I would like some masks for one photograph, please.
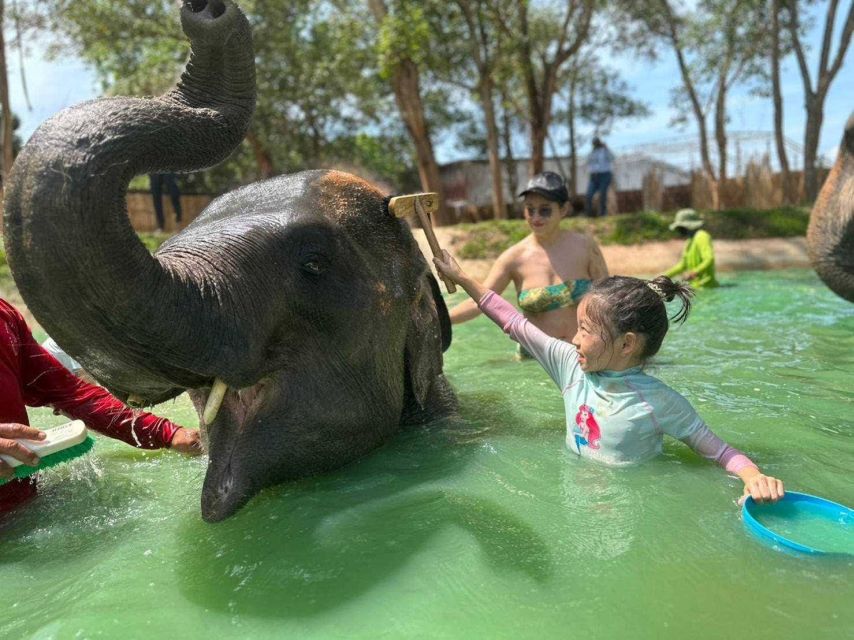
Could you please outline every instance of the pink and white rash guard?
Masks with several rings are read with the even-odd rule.
[[[478,303],[482,311],[539,362],[558,386],[564,399],[567,422],[566,444],[569,449],[581,456],[594,459],[610,465],[623,465],[643,462],[661,453],[664,433],[680,440],[704,457],[714,460],[731,473],[736,473],[748,466],[756,467],[747,456],[726,444],[712,432],[684,397],[661,381],[643,372],[641,367],[618,371],[583,372],[578,362],[577,350],[571,344],[549,336],[534,326],[509,303],[490,290]]]

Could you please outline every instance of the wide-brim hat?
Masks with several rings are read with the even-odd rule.
[[[681,227],[690,230],[694,230],[698,229],[704,225],[704,221],[698,212],[693,209],[688,208],[677,211],[674,221],[669,227],[671,231]]]
[[[545,171],[532,177],[527,184],[525,190],[519,193],[519,197],[523,197],[529,193],[536,193],[550,200],[563,204],[569,200],[569,194],[564,180],[559,174],[549,171]]]

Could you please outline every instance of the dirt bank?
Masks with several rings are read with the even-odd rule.
[[[772,238],[744,240],[715,240],[714,246],[718,271],[753,270],[810,267],[804,238]],[[660,273],[678,261],[684,242],[678,239],[664,242],[651,242],[640,245],[611,245],[601,247],[611,274],[646,275]],[[438,228],[436,233],[441,245],[452,253],[465,242],[465,235],[461,230],[453,228]],[[493,260],[463,260],[461,265],[476,278],[484,278]],[[422,230],[416,228],[413,232],[426,257],[431,255]]]

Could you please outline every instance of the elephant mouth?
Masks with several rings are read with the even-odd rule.
[[[268,379],[264,379],[251,386],[237,389],[226,387],[218,411],[212,416],[206,416],[204,411],[200,416],[206,431],[224,424],[231,428],[236,428],[238,432],[242,432],[246,426],[256,415],[267,399]],[[203,405],[207,409],[211,403],[211,397],[213,390],[209,390],[203,397]]]
[[[208,467],[202,489],[201,504],[202,517],[205,521],[213,523],[226,519],[235,513],[253,497],[259,488],[253,478],[241,453],[241,443],[252,424],[268,402],[270,395],[269,380],[262,380],[254,385],[239,389],[227,389],[215,418],[210,422],[205,422],[201,408],[208,402],[210,391],[197,397],[196,403],[203,426],[203,438],[209,454]]]

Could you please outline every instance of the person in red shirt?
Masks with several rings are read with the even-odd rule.
[[[170,448],[189,455],[201,454],[201,443],[198,430],[187,429],[157,416],[129,408],[103,388],[81,380],[70,372],[35,340],[20,313],[6,301],[0,298],[0,451],[32,466],[38,465],[38,457],[12,438],[44,439],[44,432],[30,427],[26,407],[49,406],[74,419],[80,419],[90,428],[110,437],[121,440],[135,447],[147,449]],[[36,496],[36,482],[32,479],[16,479],[0,486],[0,514]],[[0,459],[0,478],[12,477],[12,468]]]

